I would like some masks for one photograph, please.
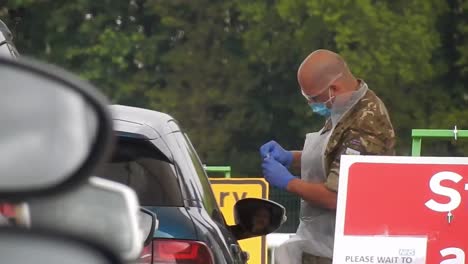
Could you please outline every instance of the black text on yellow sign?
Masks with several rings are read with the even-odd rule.
[[[210,179],[213,190],[219,206],[226,220],[227,224],[234,225],[234,216],[233,212],[234,204],[239,200],[246,198],[262,198],[267,199],[269,194],[268,191],[268,183],[262,178],[243,178],[221,179],[214,179]],[[266,240],[265,236],[238,241],[243,251],[249,252],[250,257],[248,263],[251,264],[267,264],[267,255]]]

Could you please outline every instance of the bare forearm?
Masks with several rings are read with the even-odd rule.
[[[291,152],[293,155],[293,159],[291,165],[291,170],[295,172],[299,172],[300,174],[301,168],[301,161],[302,151],[291,151]]]
[[[306,201],[317,206],[330,209],[336,209],[337,197],[336,192],[329,190],[324,184],[320,183],[311,183],[303,181],[299,179],[293,179],[288,183],[287,187],[287,191],[294,193],[298,195]]]

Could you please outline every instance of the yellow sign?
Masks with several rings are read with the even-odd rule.
[[[238,200],[246,198],[263,198],[268,199],[268,183],[262,178],[240,178],[218,179],[210,178],[211,185],[220,208],[228,225],[234,225],[234,215],[233,213],[234,205]],[[262,236],[248,239],[240,240],[239,243],[242,249],[243,250],[249,253],[250,257],[248,263],[251,264],[267,264],[267,256],[266,237]]]

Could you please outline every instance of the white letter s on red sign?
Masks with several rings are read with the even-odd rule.
[[[453,188],[441,186],[441,182],[444,180],[449,180],[457,183],[464,178],[460,175],[453,172],[443,171],[445,172],[440,172],[432,176],[429,183],[431,191],[437,194],[449,197],[450,201],[444,204],[443,203],[439,203],[432,199],[426,202],[425,205],[429,208],[434,211],[441,212],[447,212],[452,211],[460,205],[461,201],[461,196],[459,192]]]

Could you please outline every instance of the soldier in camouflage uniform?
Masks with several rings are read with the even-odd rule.
[[[340,160],[340,156],[344,154],[351,154],[370,155],[374,154],[383,155],[394,155],[395,134],[385,106],[372,90],[367,89],[366,93],[357,103],[340,121],[335,128],[329,140],[325,153],[328,175],[326,185],[331,190],[337,191],[338,187],[338,181]],[[331,118],[326,123],[322,132],[323,133],[332,128]],[[360,81],[363,87],[365,82]]]
[[[337,54],[327,50],[317,50],[309,55],[303,62],[298,71],[298,79],[302,93],[307,100],[313,112],[326,117],[325,125],[320,131],[307,134],[304,146],[301,151],[288,151],[272,140],[261,147],[260,152],[263,159],[262,166],[265,179],[272,185],[300,196],[301,202],[300,222],[296,235],[277,249],[277,263],[308,264],[328,264],[332,263],[339,170],[341,155],[394,155],[395,135],[388,113],[383,103],[363,80],[357,79],[353,76],[343,59]],[[291,174],[287,168],[301,172],[300,179]]]

